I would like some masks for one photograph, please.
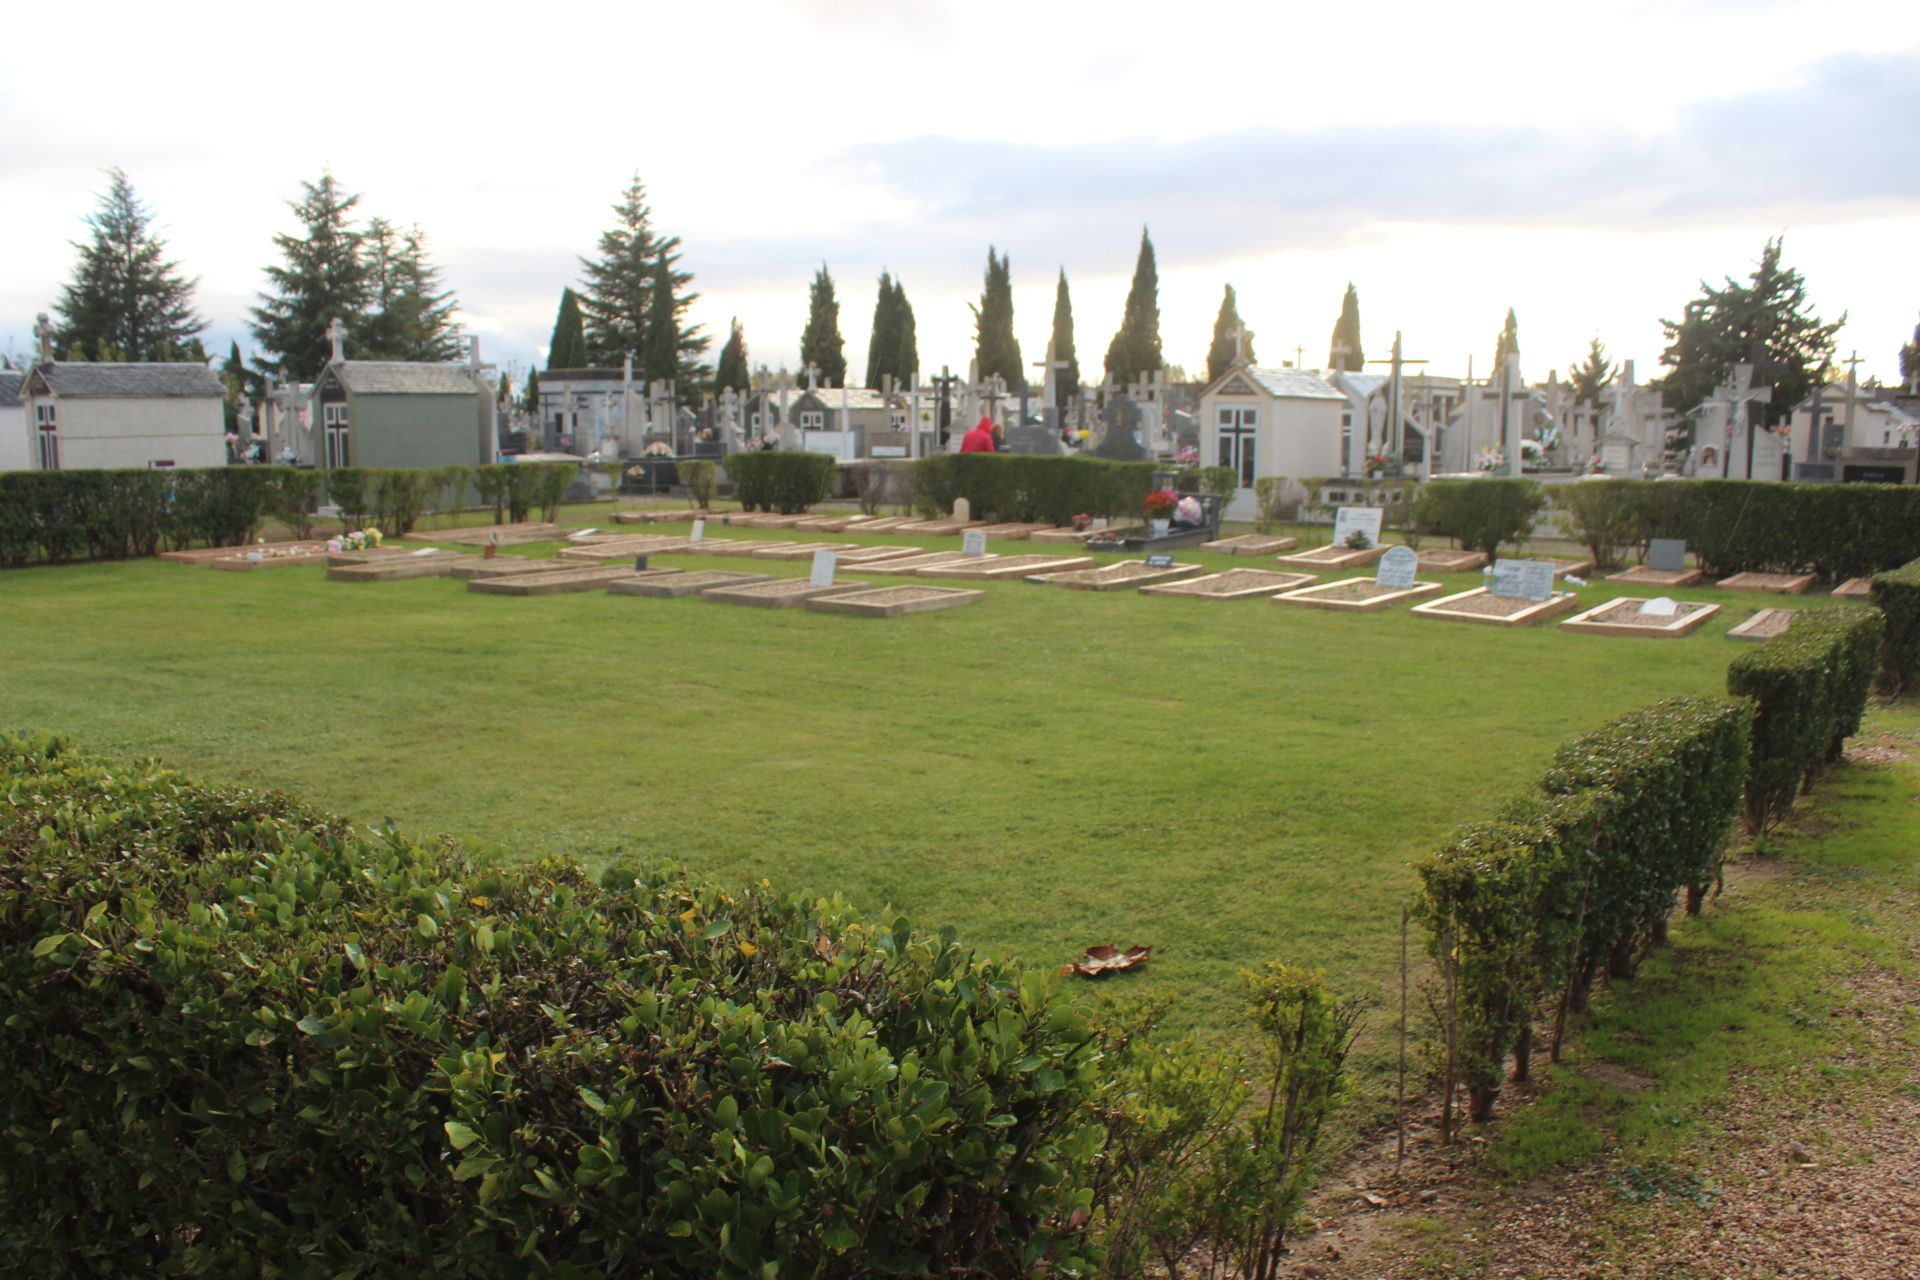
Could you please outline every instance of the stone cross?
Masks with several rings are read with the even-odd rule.
[[[1246,331],[1243,324],[1236,324],[1231,334],[1231,338],[1233,349],[1233,364],[1237,366],[1245,362],[1245,341]]]
[[[325,333],[331,345],[331,361],[337,363],[345,361],[344,341],[347,331],[341,319],[337,316],[332,318]]]
[[[1345,371],[1344,362],[1345,358],[1355,353],[1343,340],[1333,346],[1331,352],[1336,371]]]
[[[48,315],[43,312],[38,314],[34,332],[38,345],[40,362],[44,364],[53,362],[52,342],[53,332]]]
[[[1389,379],[1385,387],[1386,395],[1385,417],[1380,452],[1397,455],[1400,451],[1405,415],[1403,405],[1403,367],[1408,364],[1426,364],[1427,358],[1408,358],[1403,356],[1401,332],[1396,331],[1390,357],[1384,360],[1376,360],[1367,362],[1390,365]],[[1420,480],[1431,479],[1431,443],[1422,431],[1422,455],[1418,470]],[[1369,447],[1373,443],[1369,429]]]
[[[1725,387],[1725,403],[1729,406],[1726,432],[1730,447],[1723,449],[1722,475],[1731,475],[1733,443],[1737,440],[1744,461],[1750,450],[1750,439],[1752,427],[1750,405],[1755,402],[1770,403],[1774,389],[1770,386],[1752,386],[1754,365],[1746,363],[1739,363],[1734,366],[1729,383]]]
[[[821,371],[816,363],[809,361],[805,367],[809,392],[818,391],[818,379]]]
[[[1068,362],[1057,359],[1053,343],[1050,338],[1043,362],[1035,362],[1037,367],[1043,368],[1043,400],[1048,409],[1057,414],[1060,410],[1057,371],[1062,372],[1068,368]]]

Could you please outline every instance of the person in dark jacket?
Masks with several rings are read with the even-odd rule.
[[[989,415],[983,414],[976,426],[967,432],[961,441],[960,453],[986,452],[996,452],[996,448],[992,422]]]

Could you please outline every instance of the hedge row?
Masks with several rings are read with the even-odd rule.
[[[1464,548],[1483,552],[1491,558],[1498,555],[1502,546],[1527,542],[1546,501],[1539,482],[1523,479],[1489,477],[1466,480],[1435,480],[1420,487],[1413,501],[1411,518],[1416,531],[1454,538]]]
[[[1883,692],[1896,696],[1920,678],[1920,558],[1901,566],[1875,575],[1871,586],[1872,600],[1884,615],[1885,632],[1881,660],[1880,681]]]
[[[1564,1011],[1584,1009],[1591,986],[1603,966],[1616,977],[1630,973],[1640,954],[1665,937],[1665,922],[1684,886],[1693,912],[1715,882],[1746,780],[1752,707],[1744,702],[1682,697],[1663,701],[1572,741],[1557,754],[1537,793],[1509,805],[1495,820],[1466,828],[1447,846],[1415,865],[1421,885],[1412,910],[1431,930],[1431,951],[1457,984],[1457,1048],[1476,1121],[1489,1119],[1501,1082],[1503,1061],[1512,1054],[1516,1079],[1527,1077],[1534,1012],[1556,995]]]
[[[22,1274],[286,1274],[837,1276],[924,1275],[1081,1275],[1101,1128],[1091,1108],[1099,1048],[1080,1017],[1014,968],[907,925],[863,925],[836,902],[784,899],[762,888],[723,893],[673,875],[615,867],[595,883],[569,862],[505,867],[384,831],[359,839],[280,796],[203,789],[162,768],[114,766],[43,739],[0,739],[0,946],[0,1270]]]
[[[1811,785],[1820,768],[1839,759],[1845,739],[1858,731],[1879,662],[1886,625],[1877,609],[1830,608],[1796,611],[1790,630],[1738,656],[1728,668],[1728,692],[1753,699],[1757,707],[1752,737],[1752,760],[1745,788],[1744,820],[1750,832],[1765,833],[1790,809],[1797,794]]]
[[[743,509],[795,514],[802,512],[832,496],[837,482],[837,462],[831,455],[781,451],[749,452],[732,453],[726,458],[725,467]]]
[[[1077,515],[1142,519],[1144,497],[1154,486],[1155,464],[1057,456],[977,453],[935,455],[914,463],[914,496],[917,507],[929,513],[948,513],[957,498],[967,498],[973,518],[1002,521],[1037,522],[1065,526]]]

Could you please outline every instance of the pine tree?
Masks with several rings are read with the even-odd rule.
[[[324,172],[318,184],[304,183],[304,198],[290,204],[305,231],[302,235],[275,234],[274,241],[283,256],[283,264],[265,268],[274,292],[260,295],[262,304],[252,309],[253,330],[262,348],[274,356],[280,373],[296,381],[312,381],[324,366],[331,350],[325,331],[336,316],[352,327],[368,310],[369,283],[359,234],[348,222],[360,196],[347,194],[330,172]]]
[[[1509,355],[1518,357],[1519,349],[1517,326],[1517,315],[1510,306],[1502,331],[1498,337],[1489,376],[1498,379]]]
[[[193,297],[197,281],[180,278],[178,264],[165,259],[166,242],[153,233],[151,213],[138,199],[124,171],[109,169],[110,187],[86,222],[91,231],[91,242],[73,246],[79,251],[71,279],[54,306],[62,321],[55,338],[60,348],[87,347],[117,351],[123,359],[138,361],[205,359],[198,335],[207,324],[194,310]]]
[[[750,390],[750,374],[743,328],[736,317],[730,321],[729,336],[719,354],[716,366],[713,389],[716,396],[729,387],[744,395]]]
[[[1075,347],[1072,309],[1067,277],[1061,267],[1058,278],[1050,344],[1054,360],[1066,362],[1066,367],[1056,379],[1057,402],[1054,406],[1063,419],[1080,393],[1080,376]]]
[[[1724,289],[1701,283],[1702,296],[1687,303],[1680,322],[1661,320],[1669,343],[1661,359],[1670,371],[1661,382],[1664,404],[1684,415],[1704,402],[1740,362],[1755,365],[1755,384],[1772,386],[1774,392],[1766,413],[1769,424],[1785,420],[1831,366],[1834,337],[1847,317],[1828,324],[1810,313],[1804,278],[1796,271],[1781,266],[1782,240],[1770,238],[1747,284],[1727,278]]]
[[[1250,364],[1254,363],[1253,333],[1245,329],[1237,309],[1237,301],[1233,285],[1227,284],[1216,320],[1208,356],[1207,379],[1209,383],[1218,378],[1234,365],[1237,349],[1241,359]],[[1236,349],[1236,333],[1239,337],[1239,344]]]
[[[896,387],[905,387],[918,371],[917,327],[913,308],[907,297],[902,280],[896,278],[894,282],[895,302],[893,316],[893,352],[889,371],[894,375]]]
[[[1160,332],[1155,253],[1147,229],[1143,227],[1140,249],[1120,328],[1109,346],[1105,361],[1105,371],[1121,383],[1162,369],[1164,365]]]
[[[980,304],[973,308],[976,322],[976,354],[981,378],[989,378],[998,373],[1009,390],[1018,391],[1026,386],[1024,366],[1018,341],[1015,335],[1009,256],[998,255],[990,245]]]
[[[1357,372],[1363,369],[1365,364],[1357,290],[1350,281],[1344,296],[1340,315],[1333,329],[1327,366],[1330,372]]]
[[[600,236],[598,259],[582,259],[585,287],[579,298],[585,321],[588,364],[618,368],[629,352],[637,356],[646,349],[645,331],[652,308],[652,292],[662,275],[658,267],[663,254],[668,266],[664,277],[673,301],[677,361],[676,376],[686,385],[696,385],[705,374],[698,357],[706,350],[710,340],[683,322],[684,314],[699,295],[687,290],[693,275],[678,269],[681,241],[678,236],[662,237],[654,231],[643,185],[637,174],[614,207],[615,225]]]
[[[549,343],[546,364],[547,369],[580,369],[590,367],[579,297],[569,286],[563,291]]]
[[[1569,367],[1569,377],[1573,390],[1576,404],[1584,404],[1597,408],[1615,372],[1612,362],[1607,359],[1603,342],[1596,336],[1591,339],[1589,351],[1583,362]]]
[[[656,264],[656,279],[646,323],[640,362],[643,376],[648,382],[677,379],[680,373],[679,330],[675,313],[675,301],[667,253],[659,253]],[[689,387],[696,384],[681,382],[680,386]]]
[[[355,331],[356,357],[367,359],[430,362],[447,362],[461,357],[461,345],[452,320],[457,306],[451,291],[440,289],[440,271],[427,259],[424,234],[417,226],[404,234],[383,218],[374,218],[362,234],[370,307]]]
[[[833,282],[824,262],[811,283],[808,321],[800,340],[800,359],[803,370],[809,365],[817,366],[819,385],[831,387],[844,386],[846,367],[843,341],[838,326],[838,309]]]
[[[1920,325],[1916,325],[1912,340],[1901,348],[1898,358],[1898,365],[1903,386],[1912,391],[1920,377]]]
[[[883,270],[879,280],[868,351],[865,382],[861,385],[870,388],[883,387],[883,377],[891,373],[897,349],[897,300],[890,272]]]

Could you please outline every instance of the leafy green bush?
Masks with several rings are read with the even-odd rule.
[[[784,514],[801,513],[832,496],[838,476],[838,463],[831,455],[782,451],[742,452],[729,455],[727,465],[736,496],[745,510],[777,511]]]
[[[1538,481],[1490,476],[1471,479],[1428,481],[1415,501],[1414,519],[1434,533],[1455,539],[1460,546],[1496,557],[1503,546],[1523,543],[1531,537],[1535,521],[1546,503]]]
[[[678,469],[681,483],[685,486],[691,505],[698,510],[710,509],[717,491],[718,477],[718,466],[716,462],[706,459],[695,459],[681,462]]]
[[[541,511],[541,520],[552,523],[566,494],[582,473],[577,465],[566,463],[541,463],[534,470],[534,480],[531,498]]]
[[[985,453],[939,455],[914,462],[914,490],[917,509],[941,513],[951,510],[955,498],[966,497],[974,518],[1067,525],[1077,513],[1111,517],[1139,514],[1143,497],[1152,486],[1154,464],[1090,458]]]
[[[1258,478],[1255,483],[1256,511],[1256,529],[1263,534],[1270,533],[1274,526],[1279,523],[1286,499],[1289,481],[1286,476],[1268,476]]]
[[[354,467],[329,468],[325,473],[325,483],[329,500],[335,506],[342,524],[342,532],[351,532],[365,527],[374,509],[374,478],[367,469]]]
[[[152,764],[126,768],[39,739],[0,739],[0,1006],[8,1016],[0,1047],[0,1251],[19,1274],[256,1274],[267,1258],[285,1274],[812,1276],[1097,1274],[1084,1239],[1100,1132],[1088,1110],[1101,1058],[1080,1016],[1019,970],[898,922],[874,928],[835,902],[781,898],[763,887],[724,892],[667,873],[616,866],[595,883],[566,861],[507,866],[384,830],[362,839],[280,797],[204,788]],[[1270,1020],[1289,1048],[1276,1082],[1318,1100],[1343,1028],[1320,1001],[1275,980]],[[1289,1137],[1296,1159],[1321,1114],[1308,1106]]]
[[[370,496],[369,501],[376,521],[384,533],[395,538],[402,537],[411,531],[430,502],[439,479],[429,470],[383,469],[368,471]]]
[[[1598,569],[1611,569],[1622,564],[1629,549],[1644,545],[1645,540],[1640,534],[1640,492],[1645,482],[1619,479],[1606,479],[1558,485],[1549,490],[1559,532],[1586,547]]]
[[[1737,656],[1728,669],[1728,692],[1752,699],[1756,705],[1743,815],[1748,831],[1763,834],[1781,819],[1822,766],[1838,758],[1844,742],[1860,725],[1886,628],[1878,610],[1854,609],[1807,609],[1797,613],[1789,630]]]
[[[1878,680],[1881,690],[1890,696],[1901,694],[1920,677],[1920,558],[1894,569],[1875,574],[1871,584],[1871,598],[1884,616],[1885,628]]]
[[[273,485],[269,510],[282,522],[297,540],[312,537],[314,513],[324,490],[324,477],[320,471],[290,467],[272,468]]]
[[[512,464],[493,463],[475,468],[474,479],[476,491],[483,506],[490,507],[493,512],[495,525],[502,523],[505,517],[505,506]]]

